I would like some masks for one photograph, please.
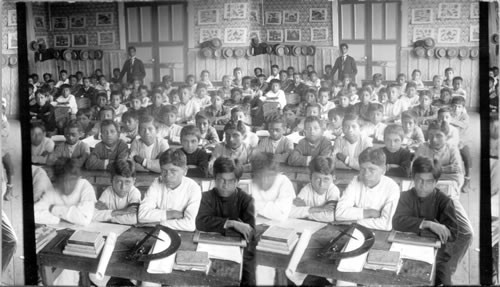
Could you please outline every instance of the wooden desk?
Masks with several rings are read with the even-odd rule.
[[[147,273],[147,263],[135,261],[130,261],[125,258],[129,251],[135,244],[139,240],[145,236],[143,232],[150,229],[132,227],[118,237],[114,252],[109,262],[105,275],[142,281],[154,282],[171,285],[239,285],[240,264],[234,262],[222,260],[212,260],[212,264],[208,275],[202,272],[192,271],[174,271],[169,274],[153,274]],[[60,273],[60,269],[68,269],[80,271],[84,273],[84,278],[88,278],[88,273],[96,273],[99,260],[95,259],[65,255],[61,253],[64,246],[63,241],[71,235],[73,231],[65,230],[61,230],[53,240],[38,253],[38,263],[44,285],[52,285],[57,273]],[[197,244],[192,241],[194,233],[179,231],[182,242],[179,250],[196,250]],[[152,244],[154,239],[150,239],[147,243],[148,248]],[[54,272],[53,267],[59,268]]]
[[[367,285],[433,285],[434,269],[435,264],[432,265],[427,263],[411,260],[403,259],[403,265],[400,273],[396,275],[392,272],[386,271],[363,269],[363,272],[339,272],[337,268],[339,261],[330,261],[317,257],[317,254],[331,239],[339,234],[339,226],[327,225],[312,236],[308,246],[298,266],[296,271],[301,273],[357,283]],[[256,251],[257,264],[272,267],[277,269],[278,273],[283,273],[287,267],[292,255],[288,256],[260,251]],[[375,243],[372,249],[389,250],[391,245],[387,240],[390,232],[374,230]],[[262,226],[257,226],[259,236],[268,227]],[[278,275],[278,278],[283,276]]]

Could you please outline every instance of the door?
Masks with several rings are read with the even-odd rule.
[[[340,43],[347,43],[349,46],[349,53],[356,61],[358,69],[356,81],[371,80],[374,73],[381,73],[385,80],[395,80],[399,71],[401,32],[401,2],[394,0],[372,2],[349,0],[339,1],[339,37]]]
[[[136,46],[137,57],[143,61],[146,71],[145,84],[150,84],[153,82],[160,82],[162,77],[170,74],[175,82],[184,82],[185,65],[187,50],[186,48],[187,28],[187,16],[186,3],[174,2],[163,3],[125,3],[126,15],[126,38],[127,46]]]

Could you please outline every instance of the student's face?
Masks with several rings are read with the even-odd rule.
[[[401,137],[397,134],[393,133],[388,133],[384,138],[384,143],[386,148],[392,153],[397,152],[401,147],[402,141]]]
[[[263,84],[267,81],[266,80],[264,77],[258,77],[258,80],[261,86]]]
[[[32,84],[34,84],[34,82],[32,78],[28,78],[28,84],[34,85]]]
[[[399,90],[398,92],[397,88],[391,88],[390,91],[390,95],[389,95],[391,102],[392,102],[396,101],[399,97]]]
[[[260,69],[254,69],[254,75],[257,76],[261,74],[262,74],[262,70]]]
[[[346,138],[351,141],[357,141],[360,135],[360,126],[358,122],[356,121],[348,120],[343,123],[343,132]]]
[[[209,125],[210,125],[208,120],[206,119],[201,119],[196,121],[196,124],[202,134],[207,132],[208,130]]]
[[[398,77],[398,82],[401,86],[402,85],[406,82],[406,77],[400,76],[402,77]]]
[[[343,80],[343,87],[347,87],[350,82],[351,82],[350,79],[351,78],[345,77]]]
[[[240,80],[242,77],[242,72],[241,70],[237,70],[233,72],[233,75],[236,80]]]
[[[258,188],[264,191],[265,191],[269,190],[272,186],[278,174],[276,171],[271,170],[267,169],[262,169],[264,170],[254,171],[252,175],[252,182],[256,184]]]
[[[77,115],[77,121],[80,122],[81,125],[85,127],[90,123],[90,118],[83,114],[79,115]]]
[[[279,140],[282,136],[284,132],[284,128],[282,123],[273,123],[269,125],[268,130],[270,135],[270,139],[275,140]]]
[[[43,78],[45,82],[49,81],[51,78],[51,76],[49,75],[44,75]]]
[[[318,194],[322,195],[326,193],[333,182],[333,176],[331,175],[326,175],[321,173],[315,172],[311,174],[311,183],[314,191]]]
[[[201,74],[201,80],[204,81],[208,81],[209,79],[209,74],[205,72]]]
[[[240,103],[242,98],[242,94],[238,91],[234,91],[231,97],[236,103]]]
[[[365,105],[369,104],[371,95],[370,92],[366,91],[363,91],[361,95],[360,94],[360,99],[363,104]]]
[[[132,118],[127,118],[123,123],[126,130],[128,131],[132,131],[136,129],[138,121],[136,119]]]
[[[313,93],[310,92],[306,93],[306,102],[310,104],[315,103],[316,103],[316,95]]]
[[[374,84],[377,88],[378,87],[382,84],[382,80],[377,78],[374,82]]]
[[[433,129],[432,130],[428,130],[428,139],[431,147],[435,149],[439,149],[443,147],[446,141],[446,136],[442,131]]]
[[[245,114],[242,112],[237,112],[232,114],[231,119],[235,122],[240,121],[240,120],[244,122],[245,122]]]
[[[189,90],[185,89],[183,89],[180,91],[181,99],[183,104],[187,104],[191,98],[191,94]]]
[[[176,119],[177,119],[177,115],[174,113],[166,113],[165,115],[164,113],[163,119],[166,125],[167,124],[169,126],[175,123]]]
[[[227,173],[218,173],[215,178],[215,185],[218,195],[222,197],[228,197],[235,192],[239,181],[238,180],[233,172],[229,172]]]
[[[412,98],[416,95],[417,91],[415,87],[411,87],[407,89],[407,96],[411,98]]]
[[[454,80],[456,81],[453,81],[453,88],[456,90],[462,87],[462,81],[458,80]]]
[[[121,101],[121,99],[120,95],[114,95],[111,99],[111,105],[116,108],[120,105]]]
[[[370,121],[375,124],[377,124],[381,122],[383,118],[383,114],[382,112],[377,110],[378,111],[372,111],[370,114]]]
[[[132,103],[132,107],[134,110],[138,110],[141,109],[142,105],[142,103],[140,99],[136,98],[132,100],[131,105]]]
[[[65,73],[61,73],[60,76],[61,80],[63,80],[63,81],[67,79],[67,74]]]
[[[350,88],[350,91],[351,95],[357,94],[357,88],[353,86]]]
[[[44,106],[46,102],[46,96],[42,93],[38,93],[35,98],[36,102],[39,106]]]
[[[224,79],[223,77],[223,86],[227,88],[231,86],[231,79],[229,77],[225,77]]]
[[[274,67],[274,68],[271,69],[271,72],[273,75],[277,75],[279,71],[278,69]]]
[[[65,130],[65,134],[64,135],[66,139],[66,141],[69,145],[73,145],[76,144],[79,139],[82,135],[82,134],[78,128],[70,128]]]
[[[307,65],[307,70],[309,73],[313,71],[314,71],[314,67],[310,65],[308,67]]]
[[[247,78],[246,79],[242,81],[242,86],[244,90],[245,90],[249,89],[251,82],[251,80]]]
[[[286,121],[294,121],[297,117],[295,113],[291,110],[287,110],[283,112],[283,115]]]
[[[440,77],[434,77],[433,79],[433,83],[434,87],[441,87],[442,83],[442,78]]]
[[[192,86],[195,84],[195,78],[193,77],[188,77],[186,80],[187,85]]]
[[[445,113],[439,113],[437,119],[440,123],[444,121],[445,122],[449,123],[452,117],[451,118],[451,113],[447,112],[443,112]]]
[[[320,109],[317,107],[310,107],[306,109],[306,116],[314,116],[319,117],[320,115]]]
[[[103,120],[112,120],[113,118],[113,112],[110,110],[105,110],[107,111],[102,111],[100,114],[100,118],[101,122]]]
[[[342,122],[343,118],[342,117],[338,115],[334,115],[331,120],[331,122],[334,128],[338,128],[342,126]]]
[[[319,122],[315,121],[307,123],[306,122],[304,129],[305,136],[308,140],[309,141],[315,143],[320,139],[323,134],[323,131],[321,127]]]
[[[131,177],[127,177],[119,176],[115,175],[117,176],[113,176],[112,181],[112,186],[114,193],[119,196],[117,197],[123,198],[128,194],[134,185],[135,181],[135,178]]]
[[[332,68],[330,67],[326,67],[325,70],[325,72],[327,75],[331,74],[332,70]]]
[[[295,71],[294,69],[290,68],[288,69],[287,70],[287,75],[289,78],[293,77],[293,75]]]
[[[45,133],[42,129],[37,127],[38,128],[31,129],[31,141],[32,145],[37,146],[39,146],[44,138],[45,138]]]
[[[84,81],[83,79],[83,84],[85,88],[86,88],[90,87],[90,83],[91,84],[89,79],[85,79]]]
[[[276,83],[273,83],[271,87],[273,92],[276,93],[280,90],[280,84]]]
[[[139,80],[134,80],[133,84],[134,88],[135,89],[139,89],[137,88],[141,85],[141,81]]]
[[[155,126],[154,126],[153,122],[144,122],[140,124],[139,129],[139,136],[140,134],[142,140],[148,145],[149,145],[153,144],[155,139],[157,135],[157,131]]]
[[[69,97],[70,93],[70,89],[68,88],[64,88],[63,91],[63,95],[65,98]]]
[[[408,133],[413,131],[415,127],[415,121],[412,119],[408,118],[404,117],[406,118],[402,118],[402,126],[405,133]]]
[[[78,81],[76,77],[71,77],[70,80],[70,85],[75,86],[76,85]]]
[[[54,82],[49,82],[48,84],[50,89],[52,90],[54,88],[55,84]]]
[[[350,103],[350,101],[349,97],[345,96],[341,96],[340,99],[340,105],[345,108],[346,107],[348,107]]]
[[[412,75],[413,79],[416,80],[420,80],[421,76],[421,73],[419,72],[414,72]]]
[[[197,149],[199,144],[199,140],[197,136],[193,135],[186,135],[181,138],[181,144],[183,148],[186,153],[190,154],[194,153]]]
[[[372,187],[379,183],[380,180],[382,176],[385,172],[385,166],[382,167],[374,164],[370,162],[360,163],[360,171],[359,178],[362,183],[369,187]]]
[[[106,125],[108,126],[101,127],[101,136],[103,143],[107,146],[112,146],[118,141],[119,135],[117,130],[115,126],[113,125]]]
[[[98,97],[97,101],[97,105],[102,108],[103,107],[107,104],[107,100],[106,97]]]
[[[235,130],[229,130],[225,131],[226,144],[231,148],[234,149],[239,148],[241,145],[242,138],[243,136],[242,135],[239,131]]]
[[[120,71],[116,70],[113,71],[113,76],[116,78],[118,78],[120,74]]]
[[[102,76],[99,80],[99,82],[101,85],[105,85],[106,83],[106,79],[103,77]]]
[[[177,187],[181,184],[183,176],[185,176],[187,172],[187,169],[175,165],[171,163],[168,163],[161,166],[161,178],[164,185],[168,188],[173,189]]]
[[[63,187],[62,190],[63,194],[68,195],[70,195],[74,191],[78,181],[80,178],[80,176],[70,174],[66,174],[61,178],[61,182],[57,182]]]
[[[293,77],[294,83],[297,84],[301,83],[302,80],[300,74],[295,74]]]
[[[435,187],[436,183],[436,181],[433,176],[432,173],[418,173],[413,176],[414,185],[417,192],[418,197],[426,197],[432,193]]]
[[[327,103],[329,99],[329,93],[325,92],[323,92],[318,95],[319,100],[319,104],[320,103],[324,105],[327,104]]]
[[[383,103],[384,103],[388,101],[388,94],[385,92],[379,94],[380,102]]]
[[[429,107],[431,104],[431,99],[430,97],[426,95],[422,95],[419,99],[419,102],[422,107]]]
[[[452,107],[453,111],[455,115],[459,115],[463,113],[464,109],[464,106],[461,104],[453,104]]]
[[[136,55],[136,51],[134,49],[130,49],[128,52],[130,57],[134,57]]]
[[[28,90],[29,94],[31,95],[33,92],[33,88],[29,87]]]
[[[310,77],[311,81],[315,82],[318,78],[318,77],[316,73],[312,73]]]
[[[448,80],[451,80],[453,78],[454,74],[455,73],[451,70],[448,71],[447,72],[446,70],[445,75]]]
[[[213,106],[219,107],[221,106],[223,102],[221,97],[219,96],[214,96],[212,97],[211,98],[211,102]]]
[[[280,72],[279,78],[280,76],[280,81],[284,82],[285,81],[288,79],[288,73],[286,72],[282,72],[281,74]]]
[[[157,93],[153,94],[152,100],[154,106],[155,105],[157,107],[161,106],[163,102],[163,95],[160,93]]]

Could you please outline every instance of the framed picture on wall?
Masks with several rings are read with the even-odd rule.
[[[327,41],[328,39],[328,28],[324,27],[320,27],[322,28],[311,28],[311,41]]]
[[[433,28],[415,27],[413,29],[413,42],[415,42],[422,39],[430,37],[431,38],[435,38],[435,29]]]
[[[247,19],[248,3],[228,3],[224,4],[224,18],[227,19]]]
[[[35,29],[46,29],[45,18],[44,16],[34,16],[34,25]]]
[[[285,42],[300,42],[301,40],[301,29],[286,29],[285,32]]]
[[[447,43],[452,44],[461,42],[460,41],[460,37],[461,29],[459,28],[439,28],[438,33],[437,39],[438,43]]]
[[[59,48],[70,47],[70,36],[66,34],[62,35],[54,35],[54,47]]]
[[[479,41],[479,33],[480,35],[479,29],[479,25],[471,25],[470,28],[470,38],[469,38],[471,42],[474,42]]]
[[[456,19],[460,18],[461,3],[441,3],[439,4],[438,13],[438,17],[441,19]]]
[[[310,22],[326,22],[327,20],[327,9],[325,8],[310,8],[309,19]]]
[[[249,13],[249,17],[250,23],[259,24],[261,23],[260,15],[259,10],[255,9],[251,9]]]
[[[17,26],[17,14],[15,9],[11,10],[8,10],[8,19],[7,26]]]
[[[45,44],[46,47],[48,47],[48,43],[47,36],[37,36],[36,38],[35,36],[35,41],[40,44]]]
[[[17,32],[9,32],[7,36],[8,39],[7,46],[8,49],[17,49],[18,47]]]
[[[473,19],[478,19],[479,17],[479,3],[477,2],[470,4],[470,18]]]
[[[254,39],[252,38],[257,38],[259,43],[261,39],[260,32],[259,30],[251,30],[249,33],[249,40]]]
[[[216,38],[222,39],[221,30],[217,28],[201,28],[200,31],[200,43]]]
[[[111,12],[97,12],[96,15],[96,26],[108,26],[113,25],[113,13]]]
[[[268,29],[267,32],[267,41],[270,42],[283,42],[283,30],[277,29]]]
[[[88,35],[86,34],[72,34],[72,46],[75,47],[88,47]]]
[[[414,24],[423,24],[432,23],[433,17],[433,13],[432,8],[420,8],[416,9],[412,9],[411,19],[411,23]]]
[[[102,46],[109,45],[113,45],[115,40],[115,35],[114,31],[106,31],[104,32],[98,32],[98,45]]]
[[[68,18],[66,17],[54,17],[52,18],[53,24],[53,29],[56,30],[67,30],[68,28]]]
[[[83,15],[71,15],[69,19],[69,27],[72,28],[78,29],[79,28],[85,28],[86,26],[86,17]]]
[[[202,9],[198,11],[198,25],[204,25],[217,24],[218,22],[218,11],[220,10],[214,9]]]
[[[281,19],[282,15],[280,11],[266,11],[265,14],[265,24],[270,25],[280,25],[281,23]]]
[[[248,42],[247,33],[247,28],[226,28],[225,31],[224,38],[224,42],[228,44],[244,44]]]
[[[298,11],[287,10],[283,11],[283,24],[295,24],[299,23],[299,15],[300,15],[299,11]]]

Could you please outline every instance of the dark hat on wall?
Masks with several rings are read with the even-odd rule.
[[[290,55],[291,50],[291,46],[284,46],[284,55],[288,56],[289,55]]]
[[[284,56],[285,52],[284,54],[284,46],[280,44],[278,44],[274,46],[274,50],[276,55],[279,56]]]
[[[446,56],[446,49],[441,47],[439,48],[438,48],[434,51],[437,53],[435,53],[437,58],[441,58],[445,56]]]
[[[2,67],[3,67],[7,66],[8,62],[8,59],[6,55],[1,55]]]
[[[103,58],[103,51],[101,50],[97,50],[93,53],[95,53],[95,56],[96,60],[102,60]]]
[[[413,49],[414,53],[417,58],[422,58],[426,55],[426,51],[424,47],[419,46]]]
[[[492,35],[492,42],[496,44],[498,44],[499,37],[500,36],[496,33]]]
[[[267,45],[266,48],[266,53],[270,55],[273,53],[273,47],[269,45]]]
[[[212,49],[208,47],[205,47],[200,50],[200,55],[205,58],[208,58],[213,56],[213,51]]]
[[[307,54],[311,56],[314,56],[316,53],[316,47],[314,46],[308,46],[307,49]]]
[[[307,46],[302,46],[301,49],[301,53],[303,56],[307,56],[308,52],[308,50]]]
[[[234,54],[232,49],[227,47],[225,48],[223,48],[222,53],[225,58],[229,58],[233,56],[233,54]]]
[[[81,50],[79,55],[80,59],[80,60],[85,61],[89,59],[89,51],[87,50]]]
[[[37,51],[39,48],[39,43],[36,41],[31,41],[29,45],[30,50],[35,51]]]
[[[95,60],[95,53],[94,52],[96,51],[92,50],[89,50],[89,60]]]
[[[67,49],[65,50],[64,50],[62,54],[62,58],[66,61],[71,61],[72,57],[72,51],[68,49]]]
[[[292,46],[291,53],[294,56],[299,56],[301,53],[301,47],[299,46]]]
[[[79,58],[79,51],[74,50],[71,52],[71,56],[72,60],[78,60]]]
[[[434,48],[435,46],[435,42],[433,38],[428,37],[428,38],[423,39],[423,44],[426,49]]]
[[[9,58],[9,65],[10,67],[14,67],[17,66],[18,62],[18,58],[17,55],[11,55]]]

